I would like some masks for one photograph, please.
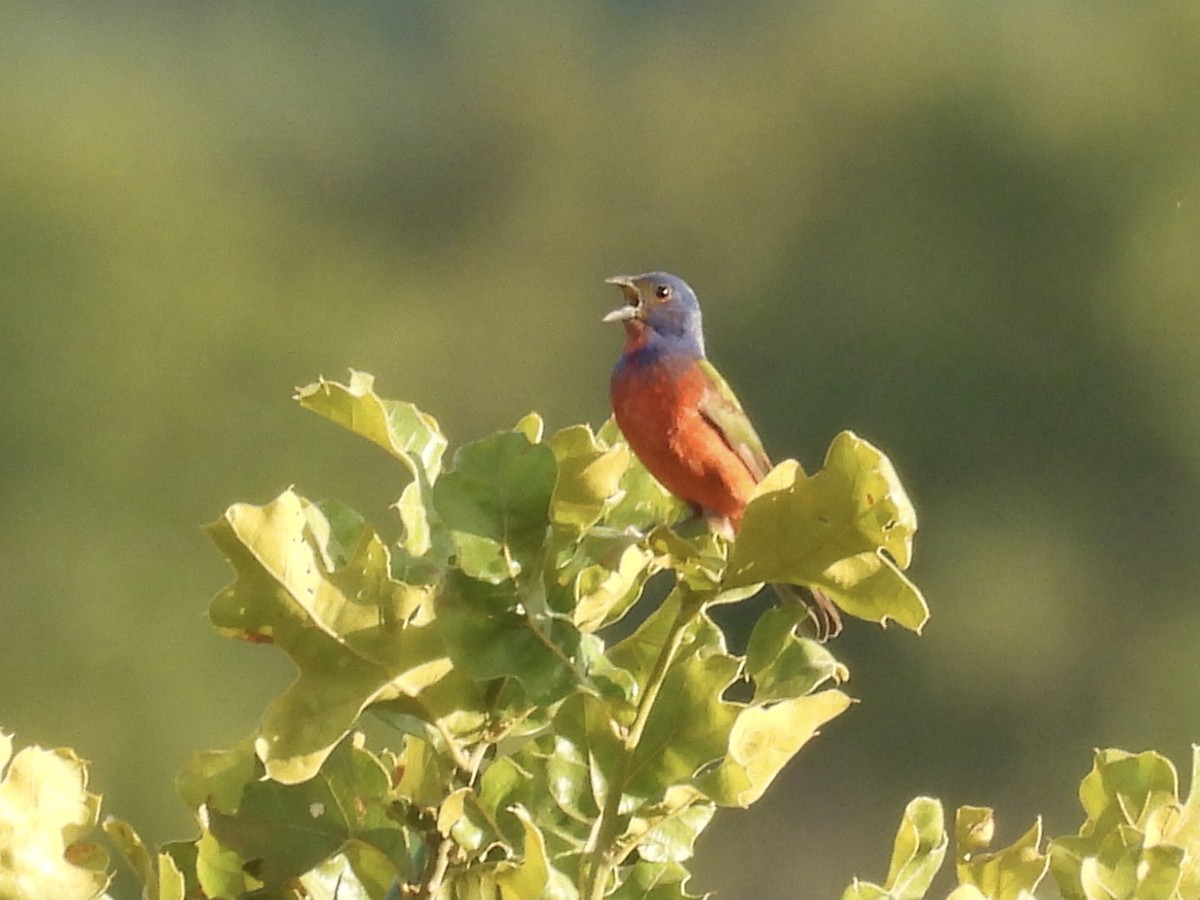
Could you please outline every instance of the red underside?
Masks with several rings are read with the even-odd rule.
[[[707,512],[728,518],[735,529],[740,524],[743,510],[756,482],[749,470],[724,440],[719,432],[700,414],[699,407],[709,386],[702,370],[691,361],[663,360],[641,367],[625,366],[615,374],[610,388],[615,419],[636,455],[655,478],[675,495]]]

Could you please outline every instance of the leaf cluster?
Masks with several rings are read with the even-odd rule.
[[[110,818],[102,825],[151,898],[442,898],[683,900],[696,839],[721,807],[749,807],[820,728],[849,708],[846,670],[825,647],[805,635],[805,610],[786,601],[759,616],[743,653],[733,652],[710,609],[747,598],[769,581],[819,586],[851,615],[920,630],[929,612],[907,575],[916,516],[886,456],[851,433],[836,436],[821,470],[809,476],[792,460],[779,465],[760,485],[735,544],[697,522],[639,466],[615,427],[573,426],[547,436],[536,414],[446,456],[447,442],[435,420],[409,404],[379,397],[368,374],[354,373],[346,385],[322,381],[298,391],[299,403],[381,446],[397,460],[408,479],[395,504],[400,533],[387,540],[355,511],[336,501],[313,502],[290,489],[265,505],[234,504],[208,531],[237,574],[211,603],[210,618],[223,635],[284,650],[299,671],[295,681],[271,703],[257,731],[231,749],[198,753],[178,776],[178,791],[196,815],[200,836],[151,851],[126,822]],[[1079,793],[1087,818],[1078,834],[1043,842],[1040,820],[1006,849],[990,850],[995,821],[989,808],[957,810],[954,900],[1030,898],[1049,872],[1069,900],[1189,900],[1200,895],[1200,754],[1197,747],[1190,795],[1181,800],[1172,763],[1155,753],[1100,752]],[[0,737],[0,897],[99,897],[109,884],[108,854],[88,837],[98,820],[99,798],[87,792],[87,766],[69,751],[28,748],[13,756],[10,738]],[[884,884],[854,881],[842,900],[918,900],[926,895],[950,845],[939,801],[917,797],[905,811]],[[630,612],[654,574],[672,574],[671,591],[630,635],[609,643],[605,630]],[[386,746],[367,746],[364,715],[375,721]]]
[[[285,651],[299,671],[296,680],[271,703],[256,733],[231,750],[198,754],[179,777],[179,789],[202,825],[199,840],[167,846],[158,877],[205,896],[316,896],[336,882],[341,896],[682,898],[695,840],[719,807],[745,807],[757,800],[801,747],[852,702],[838,686],[848,673],[825,648],[805,635],[805,611],[794,604],[772,608],[754,626],[745,655],[732,652],[708,609],[755,594],[765,581],[818,585],[852,614],[920,629],[928,615],[921,595],[903,574],[916,525],[912,508],[885,456],[850,432],[837,436],[823,470],[810,477],[793,462],[777,468],[751,503],[736,546],[698,522],[640,466],[611,421],[598,431],[579,424],[548,435],[536,414],[447,455],[447,441],[433,418],[411,405],[378,396],[369,374],[353,373],[347,385],[322,380],[297,392],[300,404],[375,443],[396,458],[407,481],[395,504],[400,534],[389,540],[342,502],[311,500],[290,489],[265,505],[235,504],[207,530],[237,575],[212,603],[210,617],[221,633]],[[603,634],[638,602],[649,579],[666,570],[675,576],[669,595],[631,635],[610,644]],[[385,725],[389,747],[369,748],[360,730],[364,714]]]
[[[1194,746],[1189,796],[1180,798],[1176,769],[1170,761],[1152,750],[1136,754],[1111,749],[1096,751],[1092,768],[1078,791],[1087,818],[1077,834],[1044,841],[1040,819],[1008,847],[990,850],[996,822],[992,808],[959,807],[955,823],[955,872],[958,884],[947,900],[1034,900],[1034,892],[1050,873],[1065,900],[1194,900],[1200,896],[1200,746]],[[842,894],[842,900],[920,900],[927,896],[931,883],[943,864],[949,842],[940,801],[920,796],[908,804],[897,833],[888,874],[882,885],[857,880]]]

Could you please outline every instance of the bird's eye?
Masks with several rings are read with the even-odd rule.
[[[665,285],[658,285],[655,289],[655,296],[661,299],[667,299],[671,294],[671,290],[669,286]]]

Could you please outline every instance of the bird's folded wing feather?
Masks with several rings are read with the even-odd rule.
[[[714,366],[706,359],[700,359],[699,365],[708,383],[708,388],[700,404],[700,413],[717,431],[728,446],[734,451],[757,481],[761,480],[771,468],[771,463],[765,452],[761,441],[733,391]]]

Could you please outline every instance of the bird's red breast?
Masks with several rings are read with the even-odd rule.
[[[712,386],[694,359],[668,356],[642,362],[626,346],[626,362],[614,372],[611,384],[611,398],[616,421],[637,457],[652,475],[672,493],[708,513],[724,517],[736,529],[757,480],[719,432],[700,412],[701,403]]]

